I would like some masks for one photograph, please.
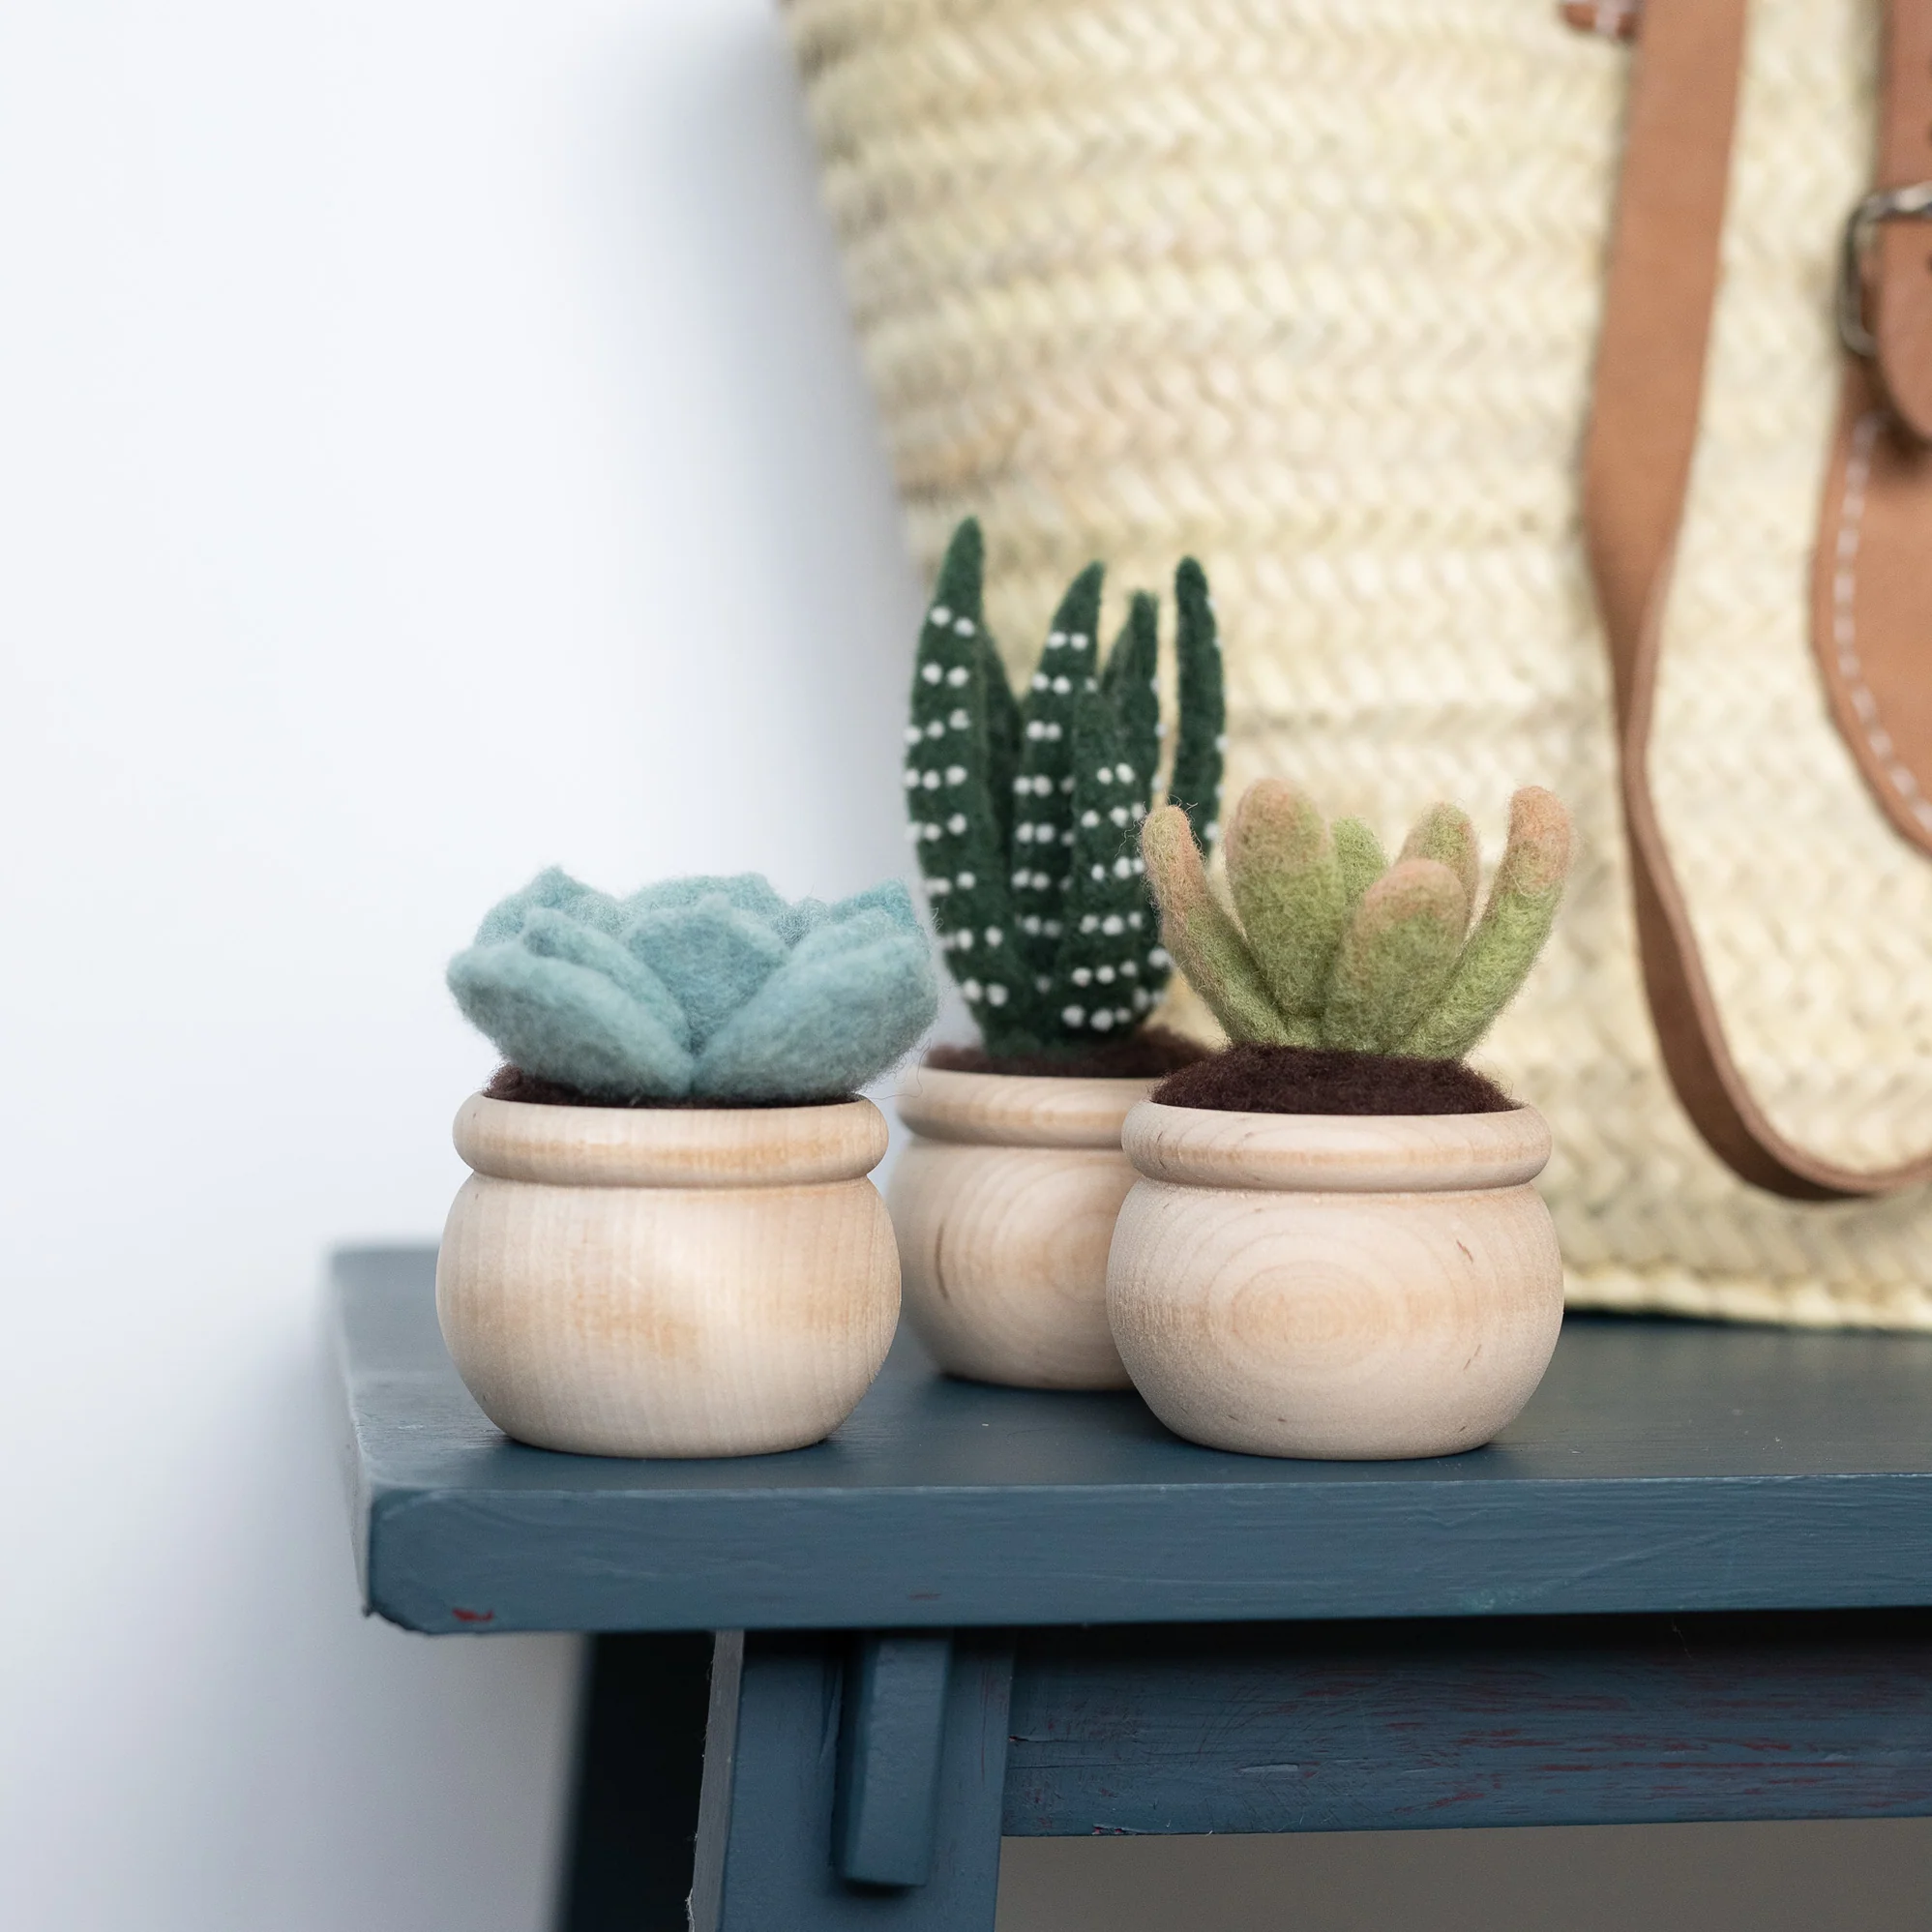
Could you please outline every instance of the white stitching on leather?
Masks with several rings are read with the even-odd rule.
[[[1866,681],[1857,645],[1857,573],[1875,443],[1884,427],[1884,411],[1870,410],[1855,426],[1847,462],[1832,585],[1832,631],[1837,669],[1868,749],[1887,779],[1921,825],[1932,831],[1932,800],[1927,800],[1915,774],[1898,758],[1895,745],[1882,726],[1878,703]]]

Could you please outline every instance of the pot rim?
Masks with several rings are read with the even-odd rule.
[[[555,1106],[497,1100],[476,1092],[463,1101],[453,1127],[456,1149],[475,1174],[500,1179],[556,1185],[638,1187],[734,1187],[808,1184],[855,1180],[869,1174],[885,1154],[889,1130],[879,1110],[865,1097],[815,1106],[758,1108],[643,1109]]]
[[[1162,1077],[1110,1078],[1014,1075],[932,1068],[922,1065],[907,1070],[894,1095],[901,1119],[914,1132],[929,1139],[952,1143],[1118,1150],[1122,1124],[1136,1106],[1144,1102]]]
[[[1263,1114],[1164,1106],[1145,1100],[1129,1114],[1122,1129],[1122,1145],[1138,1172],[1150,1179],[1189,1186],[1259,1191],[1331,1192],[1444,1192],[1502,1188],[1526,1184],[1544,1169],[1553,1147],[1552,1132],[1541,1115],[1528,1105],[1498,1113],[1434,1115]]]

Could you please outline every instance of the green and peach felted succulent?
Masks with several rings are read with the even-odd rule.
[[[1232,910],[1210,890],[1201,853],[1183,815],[1165,809],[1151,814],[1141,833],[1143,852],[1160,912],[1163,942],[1237,1047],[1315,1050],[1425,1062],[1458,1062],[1475,1047],[1524,982],[1552,928],[1571,860],[1571,822],[1558,798],[1537,787],[1517,791],[1511,803],[1508,843],[1477,915],[1479,847],[1468,815],[1453,805],[1439,804],[1422,817],[1390,865],[1367,825],[1345,817],[1331,826],[1306,793],[1279,780],[1262,780],[1244,793],[1229,826],[1225,848]]]

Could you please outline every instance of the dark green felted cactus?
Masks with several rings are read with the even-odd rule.
[[[1480,918],[1471,931],[1479,864],[1475,837],[1466,814],[1439,804],[1414,827],[1393,866],[1387,866],[1372,832],[1355,819],[1328,826],[1311,801],[1291,785],[1263,779],[1242,795],[1226,843],[1233,914],[1208,890],[1202,854],[1183,814],[1171,806],[1150,815],[1141,840],[1167,948],[1234,1041],[1459,1059],[1474,1047],[1524,981],[1550,932],[1570,862],[1570,824],[1562,804],[1540,788],[1526,788],[1512,798],[1508,842]]]
[[[1152,801],[1162,735],[1158,682],[1158,603],[1144,592],[1133,597],[1125,625],[1103,665],[1098,636],[1103,568],[1092,563],[1074,580],[1055,615],[1025,698],[1017,702],[983,617],[984,546],[978,523],[968,519],[952,537],[921,633],[912,691],[905,770],[910,828],[946,961],[995,1054],[1072,1053],[1140,1025],[1155,1004],[1173,966],[1158,938],[1136,836]],[[1204,573],[1189,558],[1175,572],[1179,726],[1168,792],[1204,847],[1216,839],[1225,728],[1219,643]]]

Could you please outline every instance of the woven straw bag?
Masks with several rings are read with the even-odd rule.
[[[795,0],[789,14],[856,314],[919,556],[930,568],[960,516],[986,523],[995,632],[1023,650],[1067,578],[1097,554],[1127,583],[1155,581],[1183,549],[1208,565],[1228,643],[1231,786],[1278,772],[1392,835],[1439,795],[1468,802],[1493,849],[1509,790],[1541,782],[1572,803],[1584,853],[1549,958],[1486,1049],[1492,1070],[1551,1118],[1559,1149],[1546,1177],[1577,1304],[1811,1323],[1932,1328],[1932,679],[1915,662],[1932,638],[1932,238],[1912,190],[1932,171],[1932,0],[1666,0],[1557,7],[1548,0]]]

